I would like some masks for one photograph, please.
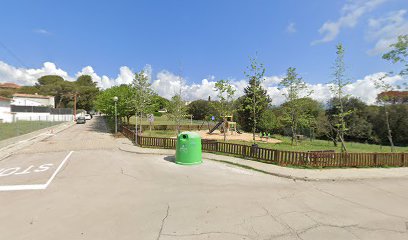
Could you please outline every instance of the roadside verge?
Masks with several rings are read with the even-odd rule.
[[[14,152],[27,146],[45,139],[58,133],[74,125],[74,122],[65,122],[60,124],[46,128],[22,135],[12,138],[7,139],[0,141],[0,160],[1,160],[9,156]]]
[[[399,168],[353,168],[331,169],[301,169],[278,166],[273,164],[269,164],[256,161],[208,153],[202,153],[203,159],[208,160],[216,161],[241,167],[276,176],[295,180],[310,181],[347,181],[369,179],[403,178],[408,178],[408,168],[401,167]],[[163,149],[143,148],[136,146],[127,138],[120,138],[116,140],[119,149],[128,152],[142,154],[151,154],[171,156],[175,155],[175,149]]]

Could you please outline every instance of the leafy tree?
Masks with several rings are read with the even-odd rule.
[[[403,65],[403,66],[402,70],[398,73],[401,75],[407,75],[408,73],[408,59],[407,61],[408,53],[408,35],[402,35],[398,36],[398,41],[395,43],[389,46],[393,49],[383,55],[382,58],[386,60],[390,61],[395,64],[395,63],[399,63]]]
[[[339,109],[331,117],[331,119],[335,128],[337,135],[336,139],[339,138],[341,142],[341,152],[347,152],[347,150],[344,139],[344,135],[348,129],[346,124],[345,117],[351,113],[344,110],[343,102],[346,95],[344,91],[345,87],[351,83],[346,80],[345,72],[344,55],[344,48],[341,43],[336,46],[337,51],[336,52],[337,56],[335,61],[334,68],[333,79],[331,83],[330,89],[332,93],[338,101],[335,102],[335,108]]]
[[[224,141],[226,141],[226,130],[227,120],[226,116],[232,114],[233,112],[233,97],[235,93],[236,90],[231,85],[229,80],[220,80],[215,83],[215,89],[217,93],[218,100],[217,102],[213,102],[213,104],[215,108],[220,115],[221,116],[219,117],[223,119],[223,123],[222,125],[224,137]]]
[[[94,82],[93,81],[91,76],[87,75],[80,75],[74,83],[75,85],[75,91],[77,95],[77,107],[81,109],[85,109],[87,111],[93,110],[94,106],[94,101],[96,97],[99,93],[99,88],[98,88],[96,83]]]
[[[153,111],[151,110],[152,102],[152,98],[154,94],[154,93],[150,86],[149,80],[147,75],[143,70],[137,73],[136,73],[132,83],[133,91],[133,103],[135,114],[140,114],[141,119],[143,118],[143,114],[149,113],[147,112],[149,111]],[[141,131],[143,130],[140,127]]]
[[[391,91],[393,90],[389,91],[382,92],[377,96],[377,100],[379,100],[382,102],[389,104],[401,104],[408,103],[408,91]]]
[[[217,115],[217,113],[213,105],[211,102],[204,100],[194,100],[196,101],[192,101],[188,106],[188,114],[189,114],[193,115],[193,119],[198,120],[203,120],[208,119],[208,117],[215,115]]]
[[[393,136],[393,144],[400,146],[408,146],[408,118],[405,116],[408,116],[408,104],[396,104],[387,106],[387,110],[389,113],[389,120],[391,129],[393,133],[397,132],[399,134]],[[388,136],[388,130],[384,127],[386,124],[384,116],[385,112],[384,108],[379,106],[371,106],[367,108],[369,113],[368,121],[373,125],[374,139],[379,143],[388,145],[389,141]]]
[[[348,141],[369,142],[373,142],[374,140],[372,125],[368,120],[369,113],[367,104],[359,99],[354,97],[349,97],[351,98],[346,98],[343,102],[345,111],[350,112],[350,114],[344,118],[349,129],[346,133],[345,137]]]
[[[291,141],[292,145],[297,144],[297,139],[298,129],[299,125],[307,126],[310,121],[310,117],[303,109],[304,102],[300,95],[303,92],[307,91],[307,85],[300,76],[299,78],[295,68],[291,67],[287,71],[287,75],[280,81],[280,86],[285,88],[287,93],[282,94],[286,97],[286,102],[283,108],[284,112],[284,120],[291,128]],[[310,91],[307,95],[311,95]]]
[[[263,112],[259,121],[258,127],[260,131],[265,132],[274,132],[282,128],[282,126],[279,121],[277,115],[273,109],[269,108]]]
[[[163,109],[167,109],[170,101],[167,99],[162,97],[155,93],[154,93],[151,99],[151,111],[154,112],[158,112],[158,111]]]
[[[17,93],[31,94],[40,93],[40,89],[36,86],[23,86],[17,90]]]
[[[184,100],[182,99],[181,94],[181,90],[179,94],[174,95],[170,101],[169,105],[168,114],[169,119],[173,120],[177,127],[177,131],[179,135],[180,132],[180,128],[182,120],[186,117],[187,111],[187,107]]]
[[[257,129],[257,125],[263,113],[268,107],[271,101],[270,97],[267,94],[266,90],[261,85],[264,80],[265,69],[263,65],[258,63],[256,59],[252,58],[250,65],[245,73],[246,76],[249,80],[249,84],[244,90],[245,95],[244,96],[242,106],[243,108],[240,113],[241,117],[248,118],[248,123],[247,128],[251,128],[253,135],[253,141],[255,144],[255,134]]]
[[[394,152],[395,148],[394,147],[393,136],[390,124],[389,116],[389,112],[387,106],[387,105],[389,98],[385,95],[381,95],[381,93],[380,93],[377,98],[378,103],[382,104],[384,110],[385,124],[387,128],[387,137],[389,142],[391,146],[391,152]],[[388,92],[389,92],[393,89],[392,85],[388,84],[385,80],[387,76],[387,74],[377,79],[374,79],[374,83],[375,87],[383,93]]]
[[[115,106],[113,98],[118,96],[117,107],[117,113],[119,117],[125,117],[128,124],[130,117],[135,114],[134,110],[133,101],[133,91],[130,85],[123,84],[119,86],[114,86],[103,91],[97,96],[95,102],[95,106],[97,110],[108,115],[109,117],[113,118],[115,113],[114,105]]]
[[[47,75],[39,78],[36,85],[40,90],[40,94],[46,95],[50,95],[55,97],[55,104],[57,108],[66,107],[68,106],[68,103],[72,101],[74,93],[76,93],[75,86],[73,82],[65,81],[61,76],[55,75]]]

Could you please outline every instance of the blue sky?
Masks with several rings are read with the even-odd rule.
[[[152,79],[157,78],[157,74],[165,70],[174,75],[182,75],[189,84],[201,84],[203,79],[218,79],[229,78],[237,81],[244,78],[244,71],[249,62],[248,57],[257,54],[259,60],[265,64],[268,76],[282,76],[288,67],[294,66],[309,84],[327,83],[330,79],[331,67],[335,57],[335,45],[340,42],[344,44],[346,51],[346,63],[348,67],[348,76],[354,81],[374,73],[393,70],[394,66],[381,59],[381,55],[386,49],[383,43],[390,43],[401,32],[408,33],[408,0],[315,0],[311,1],[291,0],[269,1],[235,1],[231,0],[205,1],[157,1],[47,1],[43,0],[33,1],[6,0],[1,3],[0,20],[0,61],[17,69],[21,68],[37,70],[43,68],[44,61],[55,64],[57,69],[69,76],[74,76],[86,66],[90,66],[96,75],[114,79],[120,76],[119,68],[125,66],[132,71],[142,70],[147,64],[153,68]],[[0,81],[13,81],[10,73],[0,73]]]

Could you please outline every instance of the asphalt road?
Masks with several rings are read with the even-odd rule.
[[[95,119],[84,125],[76,125],[54,136],[25,148],[0,162],[0,239],[60,240],[87,239],[163,239],[317,239],[408,239],[408,179],[398,179],[332,182],[305,182],[276,177],[216,162],[208,161],[196,166],[182,166],[174,164],[171,157],[130,153],[118,150],[115,139],[106,132],[106,127],[100,119]]]

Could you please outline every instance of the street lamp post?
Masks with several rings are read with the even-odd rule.
[[[115,134],[117,134],[117,104],[118,98],[116,95],[113,99],[115,104]]]

